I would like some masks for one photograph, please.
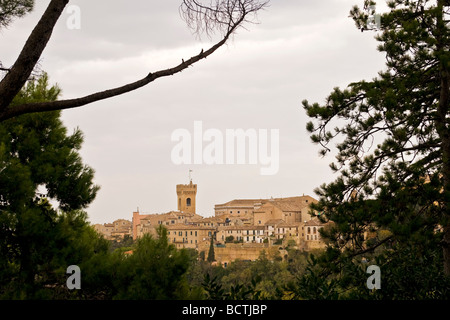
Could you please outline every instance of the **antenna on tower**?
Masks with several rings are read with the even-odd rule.
[[[189,172],[189,181],[192,182],[191,172],[194,171],[190,169]]]

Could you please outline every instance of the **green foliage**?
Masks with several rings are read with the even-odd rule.
[[[264,250],[258,260],[254,261],[245,261],[237,260],[229,263],[227,267],[217,266],[213,266],[199,263],[196,268],[200,268],[199,275],[195,278],[190,278],[190,285],[195,286],[201,285],[205,293],[204,298],[214,300],[241,300],[245,299],[258,300],[281,299],[288,299],[292,298],[292,292],[287,289],[291,284],[294,285],[295,279],[306,271],[306,254],[296,250],[289,250],[288,261],[277,261],[269,260]]]
[[[386,69],[371,81],[362,81],[350,84],[346,89],[335,88],[326,100],[325,106],[303,100],[303,106],[311,120],[306,126],[312,141],[322,147],[320,153],[324,155],[331,151],[330,144],[337,141],[336,162],[329,166],[340,175],[335,181],[315,189],[321,199],[311,207],[322,214],[318,218],[323,222],[333,222],[320,232],[329,245],[329,249],[321,258],[325,263],[311,263],[307,275],[301,279],[300,286],[311,289],[297,294],[304,298],[314,297],[314,285],[321,290],[320,297],[344,298],[348,297],[405,299],[424,298],[448,298],[448,279],[441,273],[450,262],[440,251],[448,252],[444,230],[448,228],[450,218],[450,166],[448,148],[450,135],[448,127],[449,103],[445,98],[449,91],[448,83],[450,54],[449,27],[443,20],[444,12],[448,10],[448,1],[412,1],[397,0],[388,2],[391,11],[381,15],[381,32],[375,36],[380,43],[378,49],[386,54]],[[385,284],[380,291],[369,295],[361,280],[364,270],[361,260],[364,256],[380,266]],[[358,7],[352,8],[351,15],[359,29],[364,29],[368,18],[368,9],[375,1],[365,1],[363,11]],[[376,235],[369,240],[364,236],[367,231],[376,231]],[[407,289],[408,285],[414,287],[413,291]],[[439,285],[434,279],[440,279]]]
[[[322,274],[322,269],[318,267],[318,261],[312,253],[308,260],[308,265],[304,274],[298,276],[296,282],[291,282],[284,288],[290,295],[288,296],[292,299],[301,299],[324,300],[337,299],[339,296],[337,289],[337,283],[335,279],[329,279]]]
[[[128,235],[126,235],[122,238],[124,239],[116,239],[110,240],[110,250],[112,251],[116,250],[127,251],[131,250],[134,243],[132,236]]]
[[[168,243],[167,231],[163,226],[159,226],[157,239],[148,234],[138,239],[132,255],[126,258],[121,265],[115,284],[117,292],[113,299],[179,299],[182,290],[186,280],[185,275],[189,267],[191,261],[190,256],[187,250],[177,250],[174,245]]]
[[[204,277],[203,287],[206,292],[206,299],[211,300],[259,300],[262,291],[256,289],[257,283],[256,279],[252,279],[250,285],[238,284],[231,286],[228,292],[226,292],[219,280],[217,276],[212,278],[211,278],[209,273],[206,273]]]
[[[0,3],[0,28],[8,26],[15,17],[19,18],[23,16],[32,10],[34,6],[34,0],[2,0]]]
[[[44,298],[47,294],[43,287],[59,287],[62,280],[61,276],[69,265],[79,263],[95,251],[95,245],[105,249],[106,245],[92,233],[86,221],[86,214],[82,211],[94,198],[99,188],[92,183],[94,171],[83,164],[78,152],[83,140],[81,132],[77,130],[71,135],[67,135],[67,131],[60,119],[60,112],[54,112],[24,115],[2,122],[0,128],[0,259],[2,266],[0,270],[0,296],[12,298]],[[47,74],[36,80],[29,81],[13,101],[12,105],[30,102],[55,101],[60,93],[58,86],[49,87]],[[40,198],[37,194],[39,188],[47,190],[47,198]],[[58,208],[51,205],[48,199],[56,200]]]

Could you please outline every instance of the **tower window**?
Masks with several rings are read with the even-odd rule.
[[[186,204],[187,206],[191,206],[191,198],[187,198],[186,200]]]

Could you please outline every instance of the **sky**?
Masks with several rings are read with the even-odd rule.
[[[176,184],[189,184],[189,174],[197,187],[196,212],[205,217],[214,215],[214,205],[237,199],[284,197],[307,195],[317,198],[314,189],[337,178],[328,166],[334,159],[333,155],[319,156],[320,147],[312,143],[305,127],[309,120],[301,103],[304,99],[322,104],[335,87],[345,88],[350,83],[374,78],[384,68],[385,56],[378,51],[374,32],[360,32],[348,14],[353,5],[363,6],[363,0],[272,0],[269,7],[259,13],[257,23],[238,30],[232,39],[211,56],[176,75],[158,80],[136,91],[79,108],[62,111],[62,119],[70,134],[77,127],[84,133],[84,143],[80,152],[84,162],[95,170],[95,183],[101,187],[96,198],[86,210],[91,223],[108,223],[118,219],[131,219],[133,211],[139,210],[142,214],[163,213],[177,209]],[[61,16],[40,62],[41,69],[48,73],[52,84],[58,83],[62,90],[61,99],[74,98],[125,84],[140,79],[149,73],[175,66],[213,45],[217,38],[198,37],[189,30],[179,14],[180,0],[96,0],[72,0],[69,4],[80,11],[66,10]],[[262,162],[260,153],[256,164],[246,163],[215,164],[176,163],[172,152],[180,142],[172,140],[174,132],[188,132],[194,141],[196,123],[201,123],[203,132],[213,132],[225,139],[227,130],[241,129],[256,132],[258,141],[264,141],[261,132],[279,132],[279,145],[273,150],[279,157],[276,174],[261,175]],[[0,59],[5,67],[13,64],[31,31],[50,1],[39,0],[30,14],[0,31]],[[73,21],[79,22],[76,29],[69,27]],[[209,142],[203,142],[203,152]]]

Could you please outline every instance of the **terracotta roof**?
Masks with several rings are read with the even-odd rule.
[[[243,225],[239,226],[222,226],[218,227],[218,230],[264,230],[265,228],[266,227],[262,226],[246,225]]]
[[[281,219],[270,219],[272,220],[268,220],[265,224],[266,225],[278,225],[284,223],[285,223],[285,221]]]
[[[202,219],[198,221],[202,222],[224,222],[225,220],[225,218],[221,217],[207,217]]]
[[[300,227],[298,226],[302,223],[297,222],[293,223],[290,223],[283,221],[283,223],[277,224],[277,227],[292,228]]]
[[[308,206],[312,203],[317,202],[317,200],[307,195],[302,195],[304,196],[299,196],[282,198],[260,199],[235,199],[230,201],[223,204],[215,204],[215,210],[226,208],[240,208],[244,207],[249,208],[254,208],[256,204],[260,204],[263,206],[268,206],[271,204],[275,205],[283,211],[300,211],[304,208]]]
[[[223,204],[217,204],[215,205],[215,209],[222,207],[246,207],[253,208],[254,205],[258,203],[260,203],[265,200],[259,199],[234,199],[236,200],[232,200]]]
[[[176,224],[172,225],[164,226],[169,230],[212,230],[216,227],[206,226],[190,225],[180,224]]]
[[[314,218],[310,220],[305,223],[305,226],[321,226],[325,225],[321,223],[317,218]]]
[[[297,202],[291,201],[276,201],[272,203],[283,211],[290,211],[288,212],[296,211],[300,211],[307,205],[302,205]]]

